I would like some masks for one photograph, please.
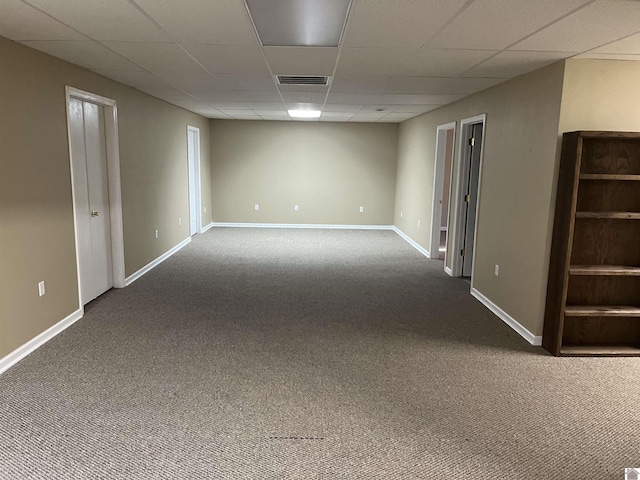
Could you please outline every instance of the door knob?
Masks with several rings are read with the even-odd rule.
[[[95,217],[99,216],[99,212],[94,210],[91,211],[91,216],[94,217]]]

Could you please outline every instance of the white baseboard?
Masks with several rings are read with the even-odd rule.
[[[214,223],[212,222],[207,225],[201,228],[201,232],[199,233],[204,233],[210,229],[214,226]]]
[[[445,273],[446,273],[451,276],[454,277],[453,272],[451,268],[447,266],[445,266],[444,269]]]
[[[394,225],[391,229],[394,231],[408,243],[412,246],[419,252],[425,256],[425,257],[430,258],[430,252],[425,249]]]
[[[7,370],[28,355],[45,343],[63,331],[77,321],[82,318],[84,313],[83,308],[80,308],[62,320],[24,344],[6,356],[0,359],[0,374]]]
[[[396,227],[389,225],[352,225],[330,224],[290,224],[268,223],[243,223],[221,222],[212,222],[213,227],[253,228],[275,228],[298,229],[338,229],[361,230],[392,230]]]
[[[523,326],[517,321],[485,296],[474,288],[471,288],[471,294],[493,313],[502,320],[531,344],[535,346],[540,346],[542,343],[542,336],[536,336]]]
[[[151,262],[140,269],[130,276],[125,279],[125,286],[128,286],[145,274],[170,257],[191,242],[191,237],[189,237],[178,244]]]

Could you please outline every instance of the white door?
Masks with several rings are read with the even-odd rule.
[[[189,188],[190,229],[190,235],[192,236],[196,234],[200,231],[199,180],[199,131],[194,127],[188,127],[188,166]]]
[[[83,306],[113,287],[113,271],[107,167],[104,107],[72,98],[69,102],[69,119],[74,190],[74,197],[77,228],[81,299]]]

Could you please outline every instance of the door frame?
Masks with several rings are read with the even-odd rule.
[[[478,179],[473,247],[473,253],[471,279],[471,287],[473,288],[474,275],[476,259],[476,253],[478,222],[478,217],[480,209],[480,204],[482,177],[486,131],[486,114],[482,114],[460,120],[460,131],[458,143],[458,155],[456,161],[457,172],[455,190],[455,215],[452,222],[454,229],[452,246],[453,244],[451,271],[451,275],[455,277],[462,277],[462,257],[457,253],[461,251],[464,244],[464,224],[465,216],[462,186],[469,175],[468,163],[464,161],[468,156],[470,152],[470,147],[464,140],[468,135],[472,125],[481,123],[483,127],[480,155],[480,160]]]
[[[69,103],[72,98],[103,106],[105,115],[105,133],[110,219],[113,279],[113,288],[125,288],[125,267],[121,188],[118,125],[117,104],[115,100],[69,86],[65,86],[65,96],[67,116],[67,127],[74,224],[74,237],[75,243],[79,307],[83,311],[81,290],[80,263],[78,244],[78,231],[77,212],[75,206],[76,197],[75,186],[76,181],[73,177],[73,164],[74,160],[71,147],[71,133],[69,113]]]
[[[187,152],[188,180],[189,180],[191,166],[189,160],[189,132],[195,132],[196,143],[194,153],[194,173],[196,188],[195,196],[196,200],[196,234],[202,233],[202,228],[201,181],[200,137],[200,128],[195,126],[187,125]],[[191,194],[188,184],[189,204],[189,214],[191,214],[191,209],[190,198]],[[189,216],[189,231],[191,237],[191,219]]]
[[[454,121],[446,124],[438,125],[436,132],[435,160],[433,189],[432,206],[431,231],[430,246],[431,258],[438,258],[440,245],[440,231],[442,211],[442,203],[441,198],[444,199],[445,192],[443,192],[444,180],[444,168],[446,161],[446,140],[447,136],[446,132],[453,129],[453,144],[455,147],[456,129],[456,122]],[[453,168],[451,168],[448,194],[451,199],[452,186],[451,177],[453,174]],[[449,210],[451,206],[451,202],[449,200]],[[447,244],[449,240],[449,235],[447,235]],[[454,158],[451,159],[453,165]],[[452,151],[452,158],[454,156]]]

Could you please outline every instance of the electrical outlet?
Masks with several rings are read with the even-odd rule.
[[[180,227],[182,224],[182,219],[183,218],[179,217],[179,220],[178,223]]]
[[[254,210],[257,211],[259,211],[259,204],[255,204],[254,206]]]
[[[499,276],[499,266],[497,263],[495,266],[494,272],[495,276]]]
[[[403,212],[401,209],[400,216],[402,219],[403,217]]]
[[[206,213],[207,209],[206,211],[206,207],[207,206],[203,207],[204,213]]]
[[[156,228],[155,233],[155,238],[158,239],[159,237],[158,231]]]
[[[38,283],[38,288],[40,298],[41,297],[45,295],[45,283],[46,282],[42,281]]]
[[[420,228],[421,222],[420,218],[417,222],[417,227]]]
[[[359,208],[360,213],[363,213],[364,212],[364,208],[365,207],[361,206]]]
[[[294,205],[294,211],[297,211],[295,212],[299,211],[299,207],[298,205]]]

